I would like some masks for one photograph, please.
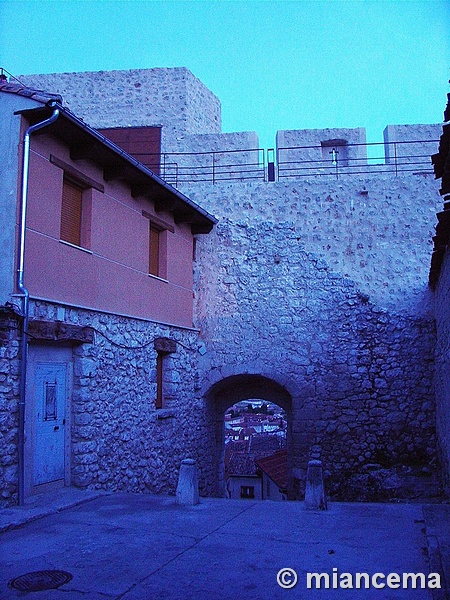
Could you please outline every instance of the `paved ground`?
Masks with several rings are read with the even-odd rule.
[[[444,590],[374,588],[364,589],[307,589],[307,572],[328,572],[332,586],[333,567],[340,573],[428,573],[428,544],[431,544],[431,566],[445,570],[448,565],[450,518],[444,525],[441,520],[450,517],[450,505],[332,503],[327,512],[305,511],[301,502],[263,502],[203,499],[197,507],[179,507],[172,498],[125,494],[95,495],[68,488],[55,494],[39,497],[26,507],[0,511],[0,600],[19,598],[35,599],[114,600],[222,600],[248,598],[255,600],[324,599],[445,600]],[[7,585],[12,579],[29,572],[56,569],[67,571],[74,577],[58,589],[36,592],[18,592]],[[286,567],[296,570],[298,578],[297,586],[283,590],[276,582],[278,570]]]

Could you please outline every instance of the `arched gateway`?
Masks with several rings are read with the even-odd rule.
[[[258,374],[240,374],[227,377],[214,384],[209,390],[206,395],[209,420],[214,429],[214,437],[213,458],[215,478],[215,495],[225,496],[224,459],[224,417],[226,410],[238,402],[253,399],[259,399],[274,403],[281,407],[286,413],[288,422],[286,440],[288,455],[288,491],[292,492],[292,398],[288,391],[280,384],[272,379]]]

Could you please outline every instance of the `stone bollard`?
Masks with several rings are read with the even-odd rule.
[[[324,488],[322,468],[322,462],[319,460],[310,460],[308,464],[305,495],[305,508],[312,510],[327,510],[327,506]]]
[[[199,501],[197,467],[195,459],[184,459],[181,463],[176,493],[176,504],[192,506],[198,504]]]

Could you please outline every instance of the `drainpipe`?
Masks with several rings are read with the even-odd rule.
[[[28,193],[28,184],[30,149],[30,138],[31,134],[53,123],[59,117],[59,110],[56,106],[56,102],[52,100],[46,105],[54,109],[52,115],[47,119],[29,127],[24,134],[23,143],[22,174],[21,209],[20,215],[18,245],[18,263],[16,284],[18,290],[23,297],[22,304],[22,325],[20,349],[19,412],[18,445],[18,500],[21,507],[24,503],[24,476],[25,472],[24,465],[25,419],[26,374],[27,366],[28,334],[29,308],[29,293],[24,284],[24,268],[25,246],[26,220]]]

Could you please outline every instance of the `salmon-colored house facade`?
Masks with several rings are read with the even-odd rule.
[[[57,120],[31,139],[28,193],[27,228],[25,249],[27,285],[31,296],[48,300],[59,301],[92,309],[145,318],[188,327],[192,326],[192,265],[194,234],[208,232],[212,227],[214,219],[102,136],[79,121],[70,113],[61,109]],[[50,115],[39,109],[24,112],[22,129]]]

